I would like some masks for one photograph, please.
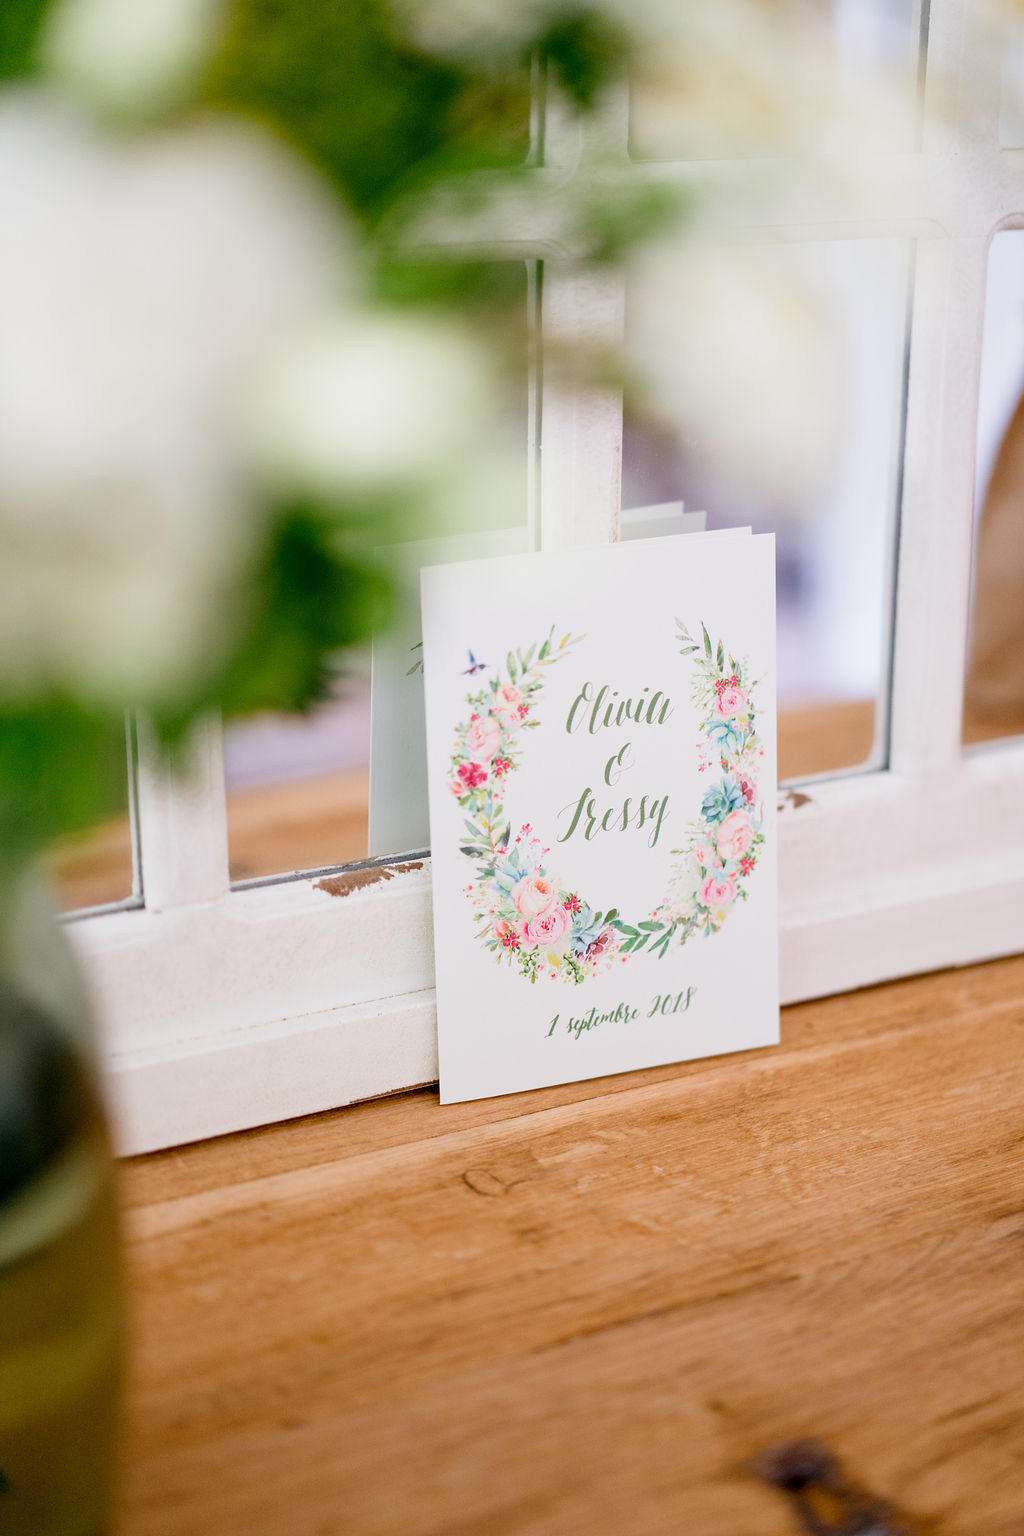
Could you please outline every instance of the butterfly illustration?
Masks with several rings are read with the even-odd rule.
[[[460,674],[472,676],[478,672],[485,669],[488,664],[477,660],[472,650],[468,650],[469,666]]]

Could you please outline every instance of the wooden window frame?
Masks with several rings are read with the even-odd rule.
[[[971,0],[931,0],[920,146],[912,152],[872,156],[872,205],[852,220],[807,191],[779,225],[746,231],[765,238],[903,237],[914,247],[902,491],[897,559],[887,767],[813,782],[780,800],[782,1001],[806,999],[908,974],[1014,952],[1024,943],[1024,740],[963,751],[961,725],[971,576],[976,416],[988,246],[996,231],[1024,227],[1024,151],[999,149],[999,63],[984,44]],[[328,871],[230,887],[221,731],[210,721],[196,730],[190,772],[172,782],[140,743],[137,818],[144,877],[142,906],[87,915],[68,925],[97,998],[120,1147],[137,1152],[320,1110],[433,1081],[436,1065],[429,857],[404,857]],[[616,393],[560,385],[543,377],[544,343],[560,334],[615,340],[622,330],[625,291],[619,277],[579,276],[561,239],[559,194],[587,146],[579,124],[548,112],[544,162],[486,237],[489,251],[544,264],[536,324],[538,445],[530,518],[543,548],[613,540],[619,516],[622,408]],[[620,100],[592,132],[637,175],[654,179],[729,175],[727,163],[639,165],[628,160],[628,108]],[[961,131],[971,137],[953,142],[938,80],[958,80],[975,75]]]

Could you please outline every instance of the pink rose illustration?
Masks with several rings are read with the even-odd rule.
[[[491,709],[506,729],[518,729],[521,724],[520,707],[522,700],[521,690],[511,684],[502,684],[495,692]]]
[[[716,698],[714,706],[714,713],[723,718],[729,718],[735,716],[741,712],[747,702],[745,693],[738,687],[727,685]]]
[[[572,929],[572,919],[566,908],[557,903],[549,909],[534,917],[522,920],[518,926],[519,933],[525,943],[550,947],[560,942]]]
[[[466,747],[471,756],[479,762],[489,762],[498,751],[501,743],[501,725],[492,715],[474,717],[470,722],[466,731]]]
[[[525,920],[529,920],[539,917],[555,907],[558,901],[557,889],[550,880],[538,875],[529,875],[521,878],[512,889],[511,895],[515,906]]]
[[[721,908],[727,906],[736,898],[736,885],[732,875],[722,878],[715,874],[710,874],[703,883],[700,889],[700,897],[704,905],[710,908]]]
[[[693,854],[699,864],[706,869],[721,867],[721,861],[715,851],[713,844],[701,838],[693,847]]]
[[[722,858],[735,860],[745,854],[753,841],[754,831],[746,811],[736,810],[725,817],[719,827],[717,835],[717,849]]]

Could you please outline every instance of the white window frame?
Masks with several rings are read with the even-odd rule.
[[[873,157],[873,205],[854,221],[811,197],[786,212],[786,229],[750,227],[751,235],[809,239],[903,236],[915,249],[894,629],[888,766],[882,771],[819,779],[780,801],[782,1001],[806,999],[921,971],[998,956],[1024,947],[1024,741],[962,750],[961,725],[971,573],[976,418],[988,245],[996,231],[1024,227],[1024,152],[998,148],[999,64],[985,44],[971,0],[931,0],[921,145],[914,152]],[[219,727],[210,721],[197,730],[190,774],[172,782],[141,742],[137,808],[144,905],[86,916],[69,926],[97,1000],[120,1148],[133,1153],[321,1110],[434,1081],[436,1064],[429,859],[342,897],[324,892],[320,872],[232,889],[229,878],[222,745]],[[530,516],[543,548],[617,537],[623,409],[615,393],[558,386],[540,379],[536,413],[542,450]],[[545,263],[537,336],[618,337],[625,294],[617,277],[579,276],[560,238],[559,189],[574,172],[584,143],[579,125],[548,118],[544,162],[522,202],[506,210],[500,252]],[[977,90],[970,91],[971,139],[954,142],[943,122],[936,80],[958,81],[969,71],[990,76],[990,112],[979,116]],[[632,166],[635,175],[667,179],[728,174],[729,167],[660,164]],[[628,113],[622,103],[599,126],[603,144],[627,161]]]

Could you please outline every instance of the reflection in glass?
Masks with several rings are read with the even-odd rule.
[[[1024,17],[1008,8],[1000,18],[1003,30],[1001,41],[1001,72],[998,135],[1000,149],[1018,149],[1024,147]]]
[[[964,705],[963,739],[966,743],[1024,734],[1024,230],[1001,231],[994,237],[989,254],[977,427],[972,611]]]
[[[667,280],[663,260],[655,291],[642,288],[650,273],[641,272],[627,299],[627,342],[664,351],[661,396],[626,420],[622,496],[626,505],[681,497],[689,508],[707,508],[709,528],[744,526],[777,534],[780,777],[787,779],[885,763],[893,569],[902,439],[909,249],[901,240],[862,240],[705,252],[693,262],[682,247]]]
[[[105,753],[108,795],[107,814],[95,826],[63,839],[48,851],[45,865],[59,910],[69,912],[129,901],[140,896],[141,883],[136,860],[131,808],[134,791],[134,732],[121,729]]]

